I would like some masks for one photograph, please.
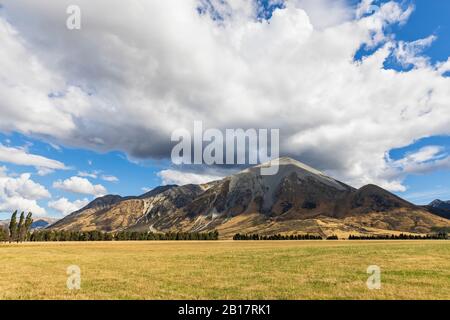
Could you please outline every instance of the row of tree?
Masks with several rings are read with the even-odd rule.
[[[440,232],[435,234],[421,235],[404,234],[394,235],[360,235],[358,236],[350,235],[348,239],[351,240],[445,240],[449,239],[448,234],[445,232]]]
[[[33,221],[31,212],[26,215],[22,212],[17,222],[17,210],[12,215],[8,226],[0,227],[0,242],[16,242],[31,241],[35,242],[56,241],[109,241],[150,240],[218,240],[219,236],[218,232],[214,231],[203,233],[196,232],[192,233],[182,232],[156,233],[150,232],[122,231],[113,233],[109,232],[91,231],[86,232],[76,231],[37,230],[31,232],[31,228]]]
[[[284,235],[278,234],[274,235],[270,235],[248,234],[239,234],[239,233],[234,235],[233,240],[322,240],[322,237],[320,236],[308,234],[300,235]]]
[[[29,240],[36,242],[65,241],[130,241],[169,240],[218,240],[220,234],[216,231],[204,233],[180,233],[182,232],[172,233],[134,232],[124,231],[114,233],[95,231],[82,232],[78,231],[66,231],[44,230],[39,230],[31,233]]]
[[[142,232],[134,232],[122,231],[115,234],[114,237],[117,240],[163,240],[193,240],[191,241],[200,240],[219,240],[219,232],[215,230],[214,231],[201,233],[199,232],[175,232],[164,233]]]
[[[350,240],[435,240],[443,240],[449,239],[448,233],[444,232],[439,232],[439,233],[424,235],[401,234],[397,235],[358,235],[360,236],[351,235],[347,238]],[[281,234],[273,235],[245,234],[235,234],[232,240],[320,240],[325,239],[320,236],[307,234],[303,235],[279,235]],[[327,240],[339,240],[338,236],[332,235],[325,238]]]
[[[9,240],[9,233],[5,227],[1,226],[0,227],[0,242],[5,242]]]
[[[0,229],[0,241],[7,242],[5,241],[14,242],[21,242],[25,241],[29,239],[31,234],[30,232],[33,221],[32,217],[32,213],[30,211],[25,217],[25,213],[23,211],[20,215],[19,221],[17,221],[17,216],[18,212],[16,210],[12,215],[7,229],[2,227]]]

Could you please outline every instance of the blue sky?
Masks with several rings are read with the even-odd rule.
[[[188,14],[181,31],[175,21],[157,20],[152,24],[129,29],[122,35],[119,30],[129,28],[125,25],[111,31],[111,22],[105,20],[106,30],[100,24],[92,34],[93,39],[109,39],[104,47],[101,40],[89,41],[89,34],[79,38],[64,30],[55,32],[51,24],[64,16],[51,19],[48,26],[42,22],[54,12],[51,5],[32,8],[21,7],[22,1],[0,7],[0,22],[11,26],[0,30],[8,37],[0,46],[8,59],[0,69],[9,72],[10,79],[0,77],[0,109],[5,120],[0,120],[0,172],[4,190],[0,200],[11,205],[0,206],[0,220],[9,217],[12,204],[20,203],[41,208],[46,216],[62,217],[60,200],[65,199],[74,208],[102,194],[137,195],[164,183],[175,183],[223,175],[217,168],[204,166],[188,175],[180,168],[174,168],[170,161],[170,130],[189,124],[192,114],[221,129],[231,127],[272,127],[278,125],[287,132],[283,137],[292,144],[281,151],[322,170],[332,173],[345,182],[358,186],[367,183],[378,184],[417,204],[425,204],[437,198],[450,201],[450,169],[446,162],[450,149],[450,131],[445,128],[445,113],[435,116],[436,122],[423,122],[429,129],[419,133],[416,126],[405,126],[405,137],[402,137],[402,124],[390,138],[384,135],[387,129],[378,130],[376,134],[369,130],[355,145],[368,149],[350,161],[348,155],[358,154],[350,142],[362,131],[348,121],[331,123],[320,105],[316,111],[296,112],[297,104],[314,104],[308,110],[315,109],[316,96],[304,100],[296,92],[311,92],[312,88],[289,88],[290,84],[261,79],[282,79],[291,77],[301,86],[305,81],[301,77],[313,62],[338,84],[342,74],[336,66],[349,47],[359,41],[361,46],[353,58],[357,62],[345,61],[349,68],[368,60],[390,43],[393,49],[383,63],[383,69],[396,71],[400,91],[411,87],[406,83],[410,73],[415,87],[426,91],[426,87],[441,100],[430,99],[430,105],[450,109],[445,83],[448,72],[441,75],[427,73],[434,84],[420,83],[420,70],[433,70],[450,57],[450,1],[436,0],[414,0],[408,1],[373,1],[372,5],[381,6],[395,2],[405,13],[409,5],[414,8],[407,19],[399,17],[384,23],[382,39],[369,45],[367,39],[349,39],[348,44],[328,44],[307,42],[298,55],[309,50],[323,56],[314,60],[314,55],[307,55],[293,63],[283,55],[298,39],[311,36],[300,29],[293,39],[279,36],[294,28],[288,24],[296,20],[296,28],[310,30],[304,16],[281,1],[260,1],[255,20],[265,19],[270,22],[262,32],[248,16],[245,6],[218,8],[213,17],[225,17],[216,33],[224,32],[219,41],[207,32],[197,38],[191,36],[203,31],[205,24],[215,29],[217,21],[198,23],[198,12]],[[314,6],[312,1],[303,0],[299,5],[306,13],[317,37],[326,37],[326,31],[347,34],[345,27],[348,16],[339,12],[353,12],[360,1],[343,1],[340,7]],[[377,106],[395,104],[395,90],[384,96],[389,88],[379,88],[377,81],[368,82],[363,89],[377,91],[374,100],[384,102],[364,107],[372,113],[369,124],[380,124]],[[253,28],[239,29],[245,22],[263,34],[215,60],[211,57],[225,50],[236,42],[235,36]],[[358,98],[352,99],[352,90],[336,98],[337,94],[324,83],[323,91],[333,92],[328,101],[338,101],[337,107],[347,108],[346,103],[356,103],[344,115],[359,117]],[[56,161],[48,167],[61,164],[64,168],[44,168],[7,158],[12,150],[31,163],[39,156]],[[74,176],[88,183],[86,192],[74,189],[70,181]],[[307,114],[318,123],[294,122],[294,114]],[[419,48],[410,43],[433,36],[433,41]],[[21,51],[36,59],[28,70]],[[151,32],[158,22],[166,32],[165,37]],[[235,98],[248,104],[230,111]],[[80,0],[80,5],[88,17],[91,11],[87,2]],[[406,107],[414,109],[414,102],[423,103],[423,96],[417,96]],[[308,138],[308,145],[295,145],[297,137]],[[397,55],[404,44],[408,60]],[[66,38],[73,40],[78,46],[75,54]],[[178,32],[171,33],[164,23],[172,23]],[[251,70],[256,76],[241,75],[242,70]],[[286,19],[280,12],[292,13],[291,20]],[[322,127],[335,134],[328,136],[321,132]],[[368,146],[378,139],[379,147]],[[19,95],[10,88],[22,88]],[[18,115],[19,108],[29,115]],[[36,70],[40,70],[38,76],[29,75]],[[278,92],[286,92],[278,101]],[[258,114],[268,114],[262,121]],[[294,70],[283,77],[285,70]],[[218,1],[206,1],[214,6]],[[58,97],[50,92],[62,92]],[[178,10],[189,10],[182,5]],[[30,173],[19,181],[19,176]],[[23,23],[29,16],[29,25]],[[329,5],[328,0],[318,1]],[[320,45],[331,46],[324,50]],[[43,82],[33,83],[42,77]],[[323,81],[318,76],[319,87]],[[392,114],[398,114],[394,106]],[[375,68],[373,72],[384,73]]]
[[[161,179],[155,174],[167,166],[167,161],[130,161],[124,153],[116,152],[100,153],[84,149],[62,147],[51,144],[16,133],[5,134],[0,135],[0,143],[5,146],[18,147],[26,147],[29,153],[43,156],[47,158],[57,160],[65,164],[69,168],[65,170],[57,170],[47,175],[42,176],[33,173],[33,181],[46,186],[51,192],[53,198],[57,199],[64,197],[71,201],[82,199],[94,200],[95,195],[74,193],[51,187],[55,180],[63,180],[82,173],[95,174],[96,178],[91,176],[85,177],[94,184],[101,184],[106,188],[109,194],[130,195],[138,195],[161,184]],[[13,176],[38,171],[32,166],[18,165],[5,161],[0,162],[0,166],[4,165]],[[48,216],[61,216],[59,212],[48,207]],[[119,181],[105,181],[101,176],[115,176]],[[39,206],[46,207],[49,199],[38,200]],[[8,217],[10,213],[2,213],[0,219]]]

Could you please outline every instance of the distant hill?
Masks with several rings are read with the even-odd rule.
[[[51,218],[45,217],[43,218],[35,218],[35,220],[33,222],[31,229],[41,229],[46,228],[50,226],[54,223],[58,221],[60,219],[55,218]]]
[[[59,220],[60,219],[45,217],[35,217],[33,223],[31,227],[32,230],[39,229],[47,228],[48,227],[52,224]],[[10,220],[8,219],[6,220],[0,220],[0,226],[9,226],[9,224]]]
[[[369,185],[356,189],[328,176],[317,170],[290,158],[279,158],[279,173],[272,176],[264,176],[260,174],[261,167],[268,164],[256,166],[220,180],[201,185],[169,186],[159,187],[146,194],[136,197],[108,196],[96,199],[87,206],[55,223],[51,228],[59,230],[97,230],[108,231],[129,230],[161,232],[178,231],[195,232],[217,229],[223,238],[230,238],[236,233],[284,234],[313,233],[325,236],[336,234],[343,237],[353,234],[376,234],[401,232],[422,233],[430,232],[437,227],[450,227],[450,221],[431,213],[425,208],[414,205],[375,185]]]
[[[424,207],[431,212],[447,219],[450,219],[450,201],[442,201],[438,199],[432,202],[428,205]]]

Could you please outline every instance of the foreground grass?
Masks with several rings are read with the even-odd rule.
[[[6,299],[450,299],[450,241],[266,241],[251,242],[214,241],[210,242],[104,242],[5,244],[0,245],[0,299]],[[366,286],[368,265],[379,265],[382,272],[382,289],[369,291]],[[69,265],[78,265],[81,269],[81,290],[69,291],[66,286],[67,275],[66,270]]]

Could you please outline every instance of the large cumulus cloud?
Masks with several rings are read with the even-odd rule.
[[[38,204],[38,200],[52,197],[47,189],[42,185],[32,180],[30,173],[24,173],[18,176],[8,173],[7,168],[5,167],[0,167],[0,212],[11,212],[15,210],[24,211],[30,211],[34,214],[40,216],[46,213],[45,209]]]
[[[240,0],[218,1],[179,0],[153,1],[86,0],[54,1],[16,0],[3,3],[0,21],[0,107],[2,111],[0,130],[21,132],[65,144],[100,150],[121,150],[135,158],[158,158],[170,156],[170,133],[179,127],[192,128],[193,120],[203,120],[205,127],[226,128],[281,128],[281,153],[292,155],[355,186],[367,183],[377,183],[393,190],[402,190],[402,174],[396,174],[398,163],[393,163],[386,154],[390,149],[407,145],[422,137],[450,133],[450,79],[442,75],[450,69],[450,63],[432,67],[419,50],[434,40],[429,38],[410,44],[396,41],[386,30],[389,25],[406,23],[412,9],[390,1],[374,12],[371,1],[363,1],[358,8],[346,6],[343,1],[285,1],[283,9],[276,10],[269,20],[262,19],[256,2]],[[68,31],[65,26],[67,5],[79,4],[82,14],[82,30]],[[408,72],[387,71],[382,65],[391,56],[412,67]],[[372,53],[358,62],[353,58],[361,46],[372,49]],[[199,10],[206,2],[210,9]]]

